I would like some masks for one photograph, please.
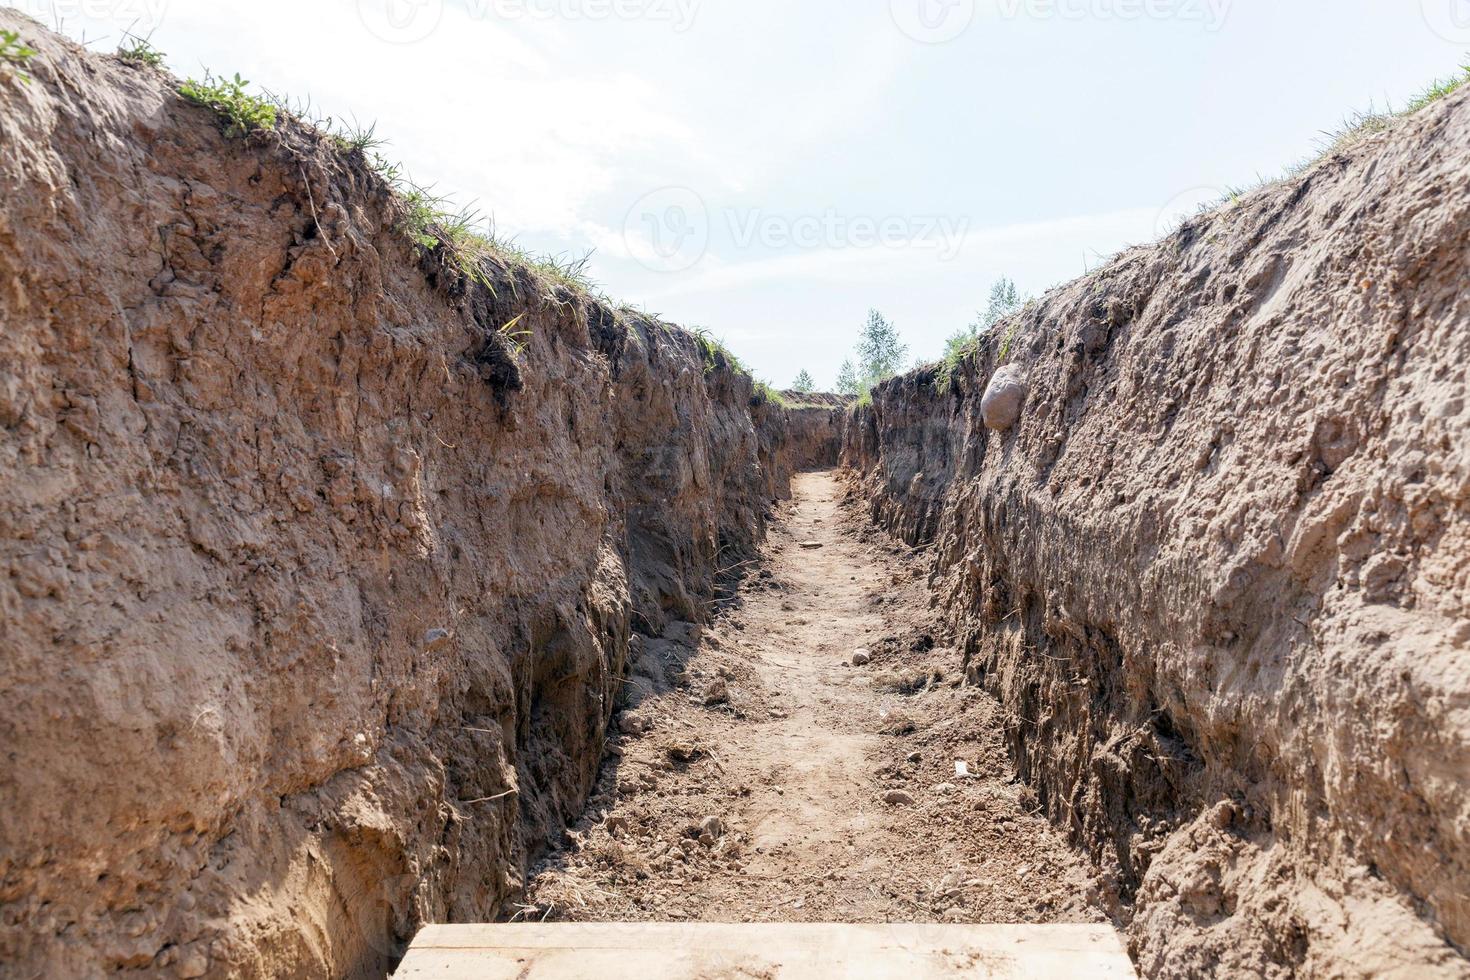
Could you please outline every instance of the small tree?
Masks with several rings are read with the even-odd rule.
[[[943,360],[944,363],[954,363],[963,355],[970,344],[978,335],[976,328],[974,325],[964,328],[947,338]]]
[[[860,395],[859,381],[854,363],[850,358],[843,362],[836,380],[836,388],[839,393],[849,395]]]
[[[980,314],[980,329],[987,330],[1001,319],[1021,306],[1022,301],[1014,282],[1010,278],[1003,276],[993,284],[986,310]]]
[[[972,341],[995,326],[999,321],[1020,307],[1023,302],[1013,280],[1002,275],[992,286],[986,309],[976,314],[976,321],[947,338],[944,361],[951,364],[958,360]]]
[[[806,370],[802,370],[797,376],[792,385],[791,390],[802,393],[811,393],[815,391],[815,383],[813,378]]]
[[[858,388],[860,394],[864,394],[875,385],[897,374],[903,369],[904,359],[908,349],[901,341],[896,327],[875,309],[871,309],[861,332],[856,350],[859,366]]]

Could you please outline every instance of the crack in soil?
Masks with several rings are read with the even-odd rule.
[[[1030,791],[1017,784],[1002,742],[1003,713],[994,698],[964,681],[958,652],[936,646],[922,570],[908,552],[842,506],[842,488],[832,471],[797,475],[793,499],[773,524],[762,562],[710,629],[681,624],[645,645],[630,677],[628,704],[588,809],[559,847],[534,867],[518,917],[572,920],[641,920],[1030,923],[1107,921],[1091,867],[1035,809]],[[853,666],[859,649],[872,661]]]

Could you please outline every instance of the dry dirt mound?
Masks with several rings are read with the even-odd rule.
[[[1467,976],[1470,941],[1470,291],[1470,89],[1291,180],[1196,220],[1159,245],[1133,250],[1005,323],[947,380],[933,368],[885,384],[848,432],[847,461],[862,473],[876,517],[910,541],[932,543],[936,589],[968,671],[1005,705],[1011,755],[1053,819],[1089,848],[1109,877],[1143,971],[1151,975]],[[1015,427],[989,430],[981,401],[1009,336],[1014,369],[1028,392]]]

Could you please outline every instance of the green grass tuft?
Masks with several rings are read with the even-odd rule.
[[[952,386],[960,364],[966,358],[979,350],[982,340],[986,335],[977,331],[966,335],[962,334],[951,337],[947,343],[945,353],[938,365],[936,376],[936,386],[940,394],[946,394]]]
[[[1442,100],[1470,82],[1470,65],[1461,66],[1459,74],[1443,79],[1437,79],[1412,99],[1401,109],[1395,110],[1391,107],[1381,112],[1373,107],[1350,114],[1337,129],[1322,132],[1318,140],[1318,152],[1288,168],[1283,178],[1300,176],[1325,160],[1347,151],[1379,134],[1395,128],[1401,121]],[[1238,202],[1246,189],[1232,189],[1232,193],[1214,207]],[[1275,182],[1270,179],[1260,179],[1250,190],[1255,190]],[[1215,209],[1205,207],[1202,212]]]
[[[1400,115],[1411,115],[1448,96],[1470,82],[1470,63],[1461,67],[1459,74],[1446,79],[1437,79],[1422,92],[1410,101]]]
[[[511,347],[514,355],[518,357],[522,354],[528,345],[533,335],[529,328],[517,329],[520,320],[525,316],[523,312],[501,327],[499,332]]]
[[[153,46],[148,39],[125,32],[122,43],[117,50],[118,57],[126,62],[153,68],[163,68],[166,54]]]
[[[249,82],[236,73],[232,79],[217,78],[206,70],[204,80],[188,79],[179,86],[180,94],[193,103],[213,110],[227,123],[226,135],[233,137],[245,137],[255,132],[274,128],[277,120],[277,107],[266,98],[249,94],[245,89]]]
[[[791,407],[782,393],[763,380],[756,379],[753,383],[754,396],[760,401],[771,403],[782,409]]]
[[[1373,107],[1349,114],[1339,127],[1321,133],[1317,141],[1317,152],[1286,168],[1282,176],[1274,178],[1258,176],[1254,183],[1244,187],[1231,187],[1219,200],[1201,205],[1195,217],[1201,217],[1239,203],[1245,195],[1282,181],[1301,176],[1319,164],[1397,126],[1401,121],[1440,101],[1470,83],[1470,65],[1464,65],[1457,75],[1435,80],[1401,109],[1378,110]]]
[[[714,337],[705,327],[693,327],[690,331],[701,350],[705,374],[708,375],[722,368],[727,369],[736,374],[750,376],[749,370],[722,340]]]
[[[376,137],[376,122],[364,126],[355,119],[349,122],[332,117],[315,115],[310,98],[302,100],[268,90],[263,90],[265,99],[275,106],[279,116],[289,117],[316,131],[339,150],[346,153],[359,152],[366,155],[386,144],[386,140]]]
[[[1295,176],[1305,172],[1324,160],[1346,151],[1378,134],[1391,130],[1401,121],[1440,101],[1470,82],[1470,65],[1461,66],[1459,74],[1434,81],[1399,110],[1389,108],[1381,112],[1372,107],[1350,114],[1337,129],[1324,132],[1319,139],[1319,152],[1289,169],[1288,176]]]
[[[526,268],[541,279],[599,298],[612,308],[588,273],[592,252],[579,255],[533,253],[501,234],[473,207],[456,208],[448,198],[413,180],[402,166],[379,152],[388,142],[377,135],[376,123],[366,125],[315,115],[310,100],[300,100],[267,91],[260,98],[246,93],[244,78],[218,79],[207,73],[204,82],[189,80],[180,89],[189,100],[215,109],[230,122],[230,135],[244,135],[259,128],[272,127],[286,117],[316,132],[328,145],[345,154],[361,154],[367,166],[393,194],[399,212],[397,228],[414,247],[429,251],[442,249],[467,279],[495,293],[487,263]]]
[[[0,30],[0,77],[7,77],[13,74],[24,84],[29,84],[32,78],[24,69],[38,53],[37,49],[32,48],[22,42],[17,32],[8,30]]]
[[[998,353],[997,366],[1007,364],[1013,344],[1021,327],[1021,319],[1019,315],[1014,321],[1003,340]]]

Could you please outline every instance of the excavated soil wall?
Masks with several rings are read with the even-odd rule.
[[[787,408],[784,428],[790,447],[790,456],[797,469],[828,469],[838,466],[841,456],[846,409],[854,401],[851,397],[824,393],[809,393],[786,391],[781,394]]]
[[[482,263],[486,286],[471,281],[443,244],[420,249],[402,231],[402,209],[361,156],[292,121],[246,139],[226,135],[214,113],[182,101],[167,74],[88,53],[9,12],[0,21],[38,49],[27,84],[0,82],[0,569],[0,800],[0,958],[8,975],[87,977],[140,968],[178,976],[380,976],[421,921],[490,920],[518,896],[527,859],[581,806],[594,778],[633,635],[705,618],[717,577],[753,548],[795,462],[785,410],[754,395],[750,379],[719,364],[685,331],[607,305],[522,267]]]
[[[1470,291],[1470,92],[1462,92],[1296,177],[1190,222],[1160,245],[1132,250],[1004,323],[947,378],[927,368],[889,382],[851,416],[844,457],[878,521],[932,553],[932,583],[973,677],[1007,706],[1010,752],[1045,808],[1105,869],[1145,976],[1466,976],[1470,942]],[[981,404],[1004,349],[1028,391],[1014,426],[988,429]]]

